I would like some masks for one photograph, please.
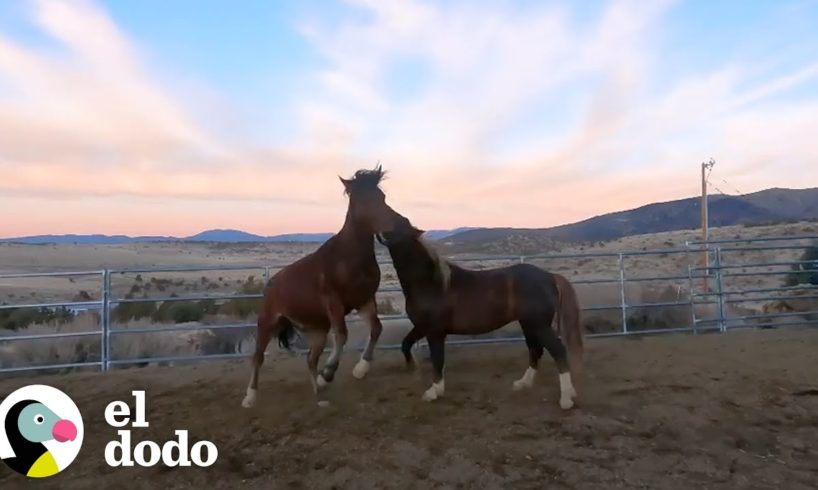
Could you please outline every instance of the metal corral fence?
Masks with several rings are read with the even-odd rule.
[[[791,236],[687,242],[683,248],[638,251],[467,258],[455,260],[464,267],[482,269],[524,261],[567,276],[576,287],[583,307],[584,324],[589,337],[713,331],[723,332],[738,327],[769,327],[818,324],[818,286],[808,280],[799,282],[799,278],[818,278],[818,261],[801,259],[805,250],[818,244],[818,236]],[[90,314],[93,322],[85,327],[62,331],[59,325],[50,331],[2,330],[10,335],[0,336],[0,373],[53,369],[94,368],[105,370],[118,366],[248,357],[248,353],[235,346],[235,339],[254,338],[255,320],[223,323],[178,322],[170,325],[131,325],[120,313],[130,305],[156,304],[233,302],[243,308],[262,296],[257,292],[208,292],[237,284],[264,284],[281,266],[150,268],[65,272],[0,274],[0,281],[82,279],[97,286],[96,300],[89,294],[77,301],[0,305],[0,311],[31,309]],[[182,336],[203,331],[218,339],[218,333],[237,333],[215,352],[161,355],[167,336],[157,339],[154,351],[129,351],[127,338],[154,334]],[[174,285],[187,284],[180,276],[192,277],[200,273],[234,275],[231,279],[211,282],[203,275],[195,288],[201,284],[205,292],[136,297],[134,291],[148,290],[148,284],[161,293]],[[378,298],[391,296],[403,299],[390,260],[380,260],[383,278]],[[452,337],[450,344],[476,344],[523,341],[518,329],[513,336]],[[21,346],[48,341],[45,358],[21,354]],[[394,321],[408,322],[404,313],[395,309],[380,314],[386,333]],[[127,294],[118,280],[130,276],[136,277]],[[236,272],[254,272],[246,281],[235,280]],[[380,349],[398,348],[399,342],[381,342]],[[153,275],[146,283],[141,274]]]

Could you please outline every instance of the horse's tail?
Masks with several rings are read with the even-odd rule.
[[[584,336],[581,323],[581,312],[577,295],[573,285],[562,275],[553,273],[558,295],[557,320],[558,332],[566,344],[570,369],[572,373],[572,378],[577,378],[581,375],[584,352]]]
[[[278,332],[277,334],[279,346],[289,351],[292,351],[291,345],[296,333],[295,326],[288,318],[281,316],[278,320]]]
[[[272,279],[267,283],[263,290],[263,297],[258,316],[258,323],[257,346],[262,349],[260,356],[266,347],[272,335],[277,335],[279,346],[291,352],[291,347],[292,341],[296,333],[295,325],[287,318],[276,311],[273,292],[270,286]]]

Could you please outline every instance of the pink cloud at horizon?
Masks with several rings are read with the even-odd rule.
[[[818,78],[816,59],[785,68],[731,61],[710,69],[681,74],[658,86],[661,28],[676,2],[608,1],[590,26],[578,26],[568,6],[539,6],[523,12],[503,10],[503,5],[438,4],[409,0],[354,2],[350,8],[368,13],[366,20],[354,15],[327,24],[319,11],[296,27],[323,58],[320,69],[306,68],[302,78],[318,88],[286,97],[296,118],[290,122],[295,136],[280,144],[260,144],[241,131],[258,123],[231,111],[230,96],[210,88],[188,93],[158,74],[155,61],[163,53],[150,53],[99,4],[91,1],[43,0],[31,2],[30,21],[57,46],[50,48],[16,38],[0,29],[0,177],[0,237],[68,233],[186,236],[211,228],[234,228],[260,234],[334,231],[340,227],[346,204],[338,178],[381,162],[390,174],[384,185],[389,203],[423,229],[469,226],[545,227],[576,221],[600,214],[698,194],[698,163],[713,156],[718,162],[713,175],[746,193],[771,187],[818,187],[818,91],[807,90]],[[423,61],[425,81],[417,91],[397,98],[388,82],[393,66],[407,57]],[[239,121],[231,131],[216,131],[220,118]],[[532,107],[544,107],[542,117],[531,117]],[[275,130],[260,128],[274,140]]]

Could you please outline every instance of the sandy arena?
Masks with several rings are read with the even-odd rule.
[[[399,352],[380,351],[368,378],[361,383],[349,374],[358,354],[347,353],[332,391],[333,406],[322,410],[314,402],[303,358],[266,363],[262,373],[258,405],[249,411],[240,407],[248,374],[246,362],[216,363],[46,376],[6,378],[0,381],[0,396],[32,382],[51,384],[72,395],[83,414],[87,434],[80,456],[65,472],[47,481],[25,481],[0,464],[1,488],[305,488],[404,488],[729,489],[805,489],[818,487],[818,330],[738,331],[723,335],[671,335],[648,338],[589,340],[582,406],[564,414],[557,405],[558,385],[553,363],[546,356],[534,389],[513,393],[510,384],[524,372],[528,357],[523,345],[448,347],[447,352],[447,392],[443,399],[430,404],[420,400],[430,380],[430,365],[424,361],[418,374],[406,374]],[[149,429],[133,429],[134,443],[147,438],[160,443],[173,438],[173,429],[189,429],[192,441],[208,439],[220,450],[218,462],[206,469],[109,468],[102,451],[117,434],[103,419],[104,407],[113,400],[129,400],[131,389],[146,389]]]

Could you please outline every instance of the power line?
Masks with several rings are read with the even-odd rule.
[[[712,186],[716,191],[722,195],[727,196],[733,195],[725,192],[717,186],[710,180],[710,176],[714,167],[710,166],[709,171],[706,177],[708,185]],[[737,197],[743,194],[743,193],[733,185],[728,182],[725,178],[720,178],[721,182],[726,186],[728,186],[734,190]]]

